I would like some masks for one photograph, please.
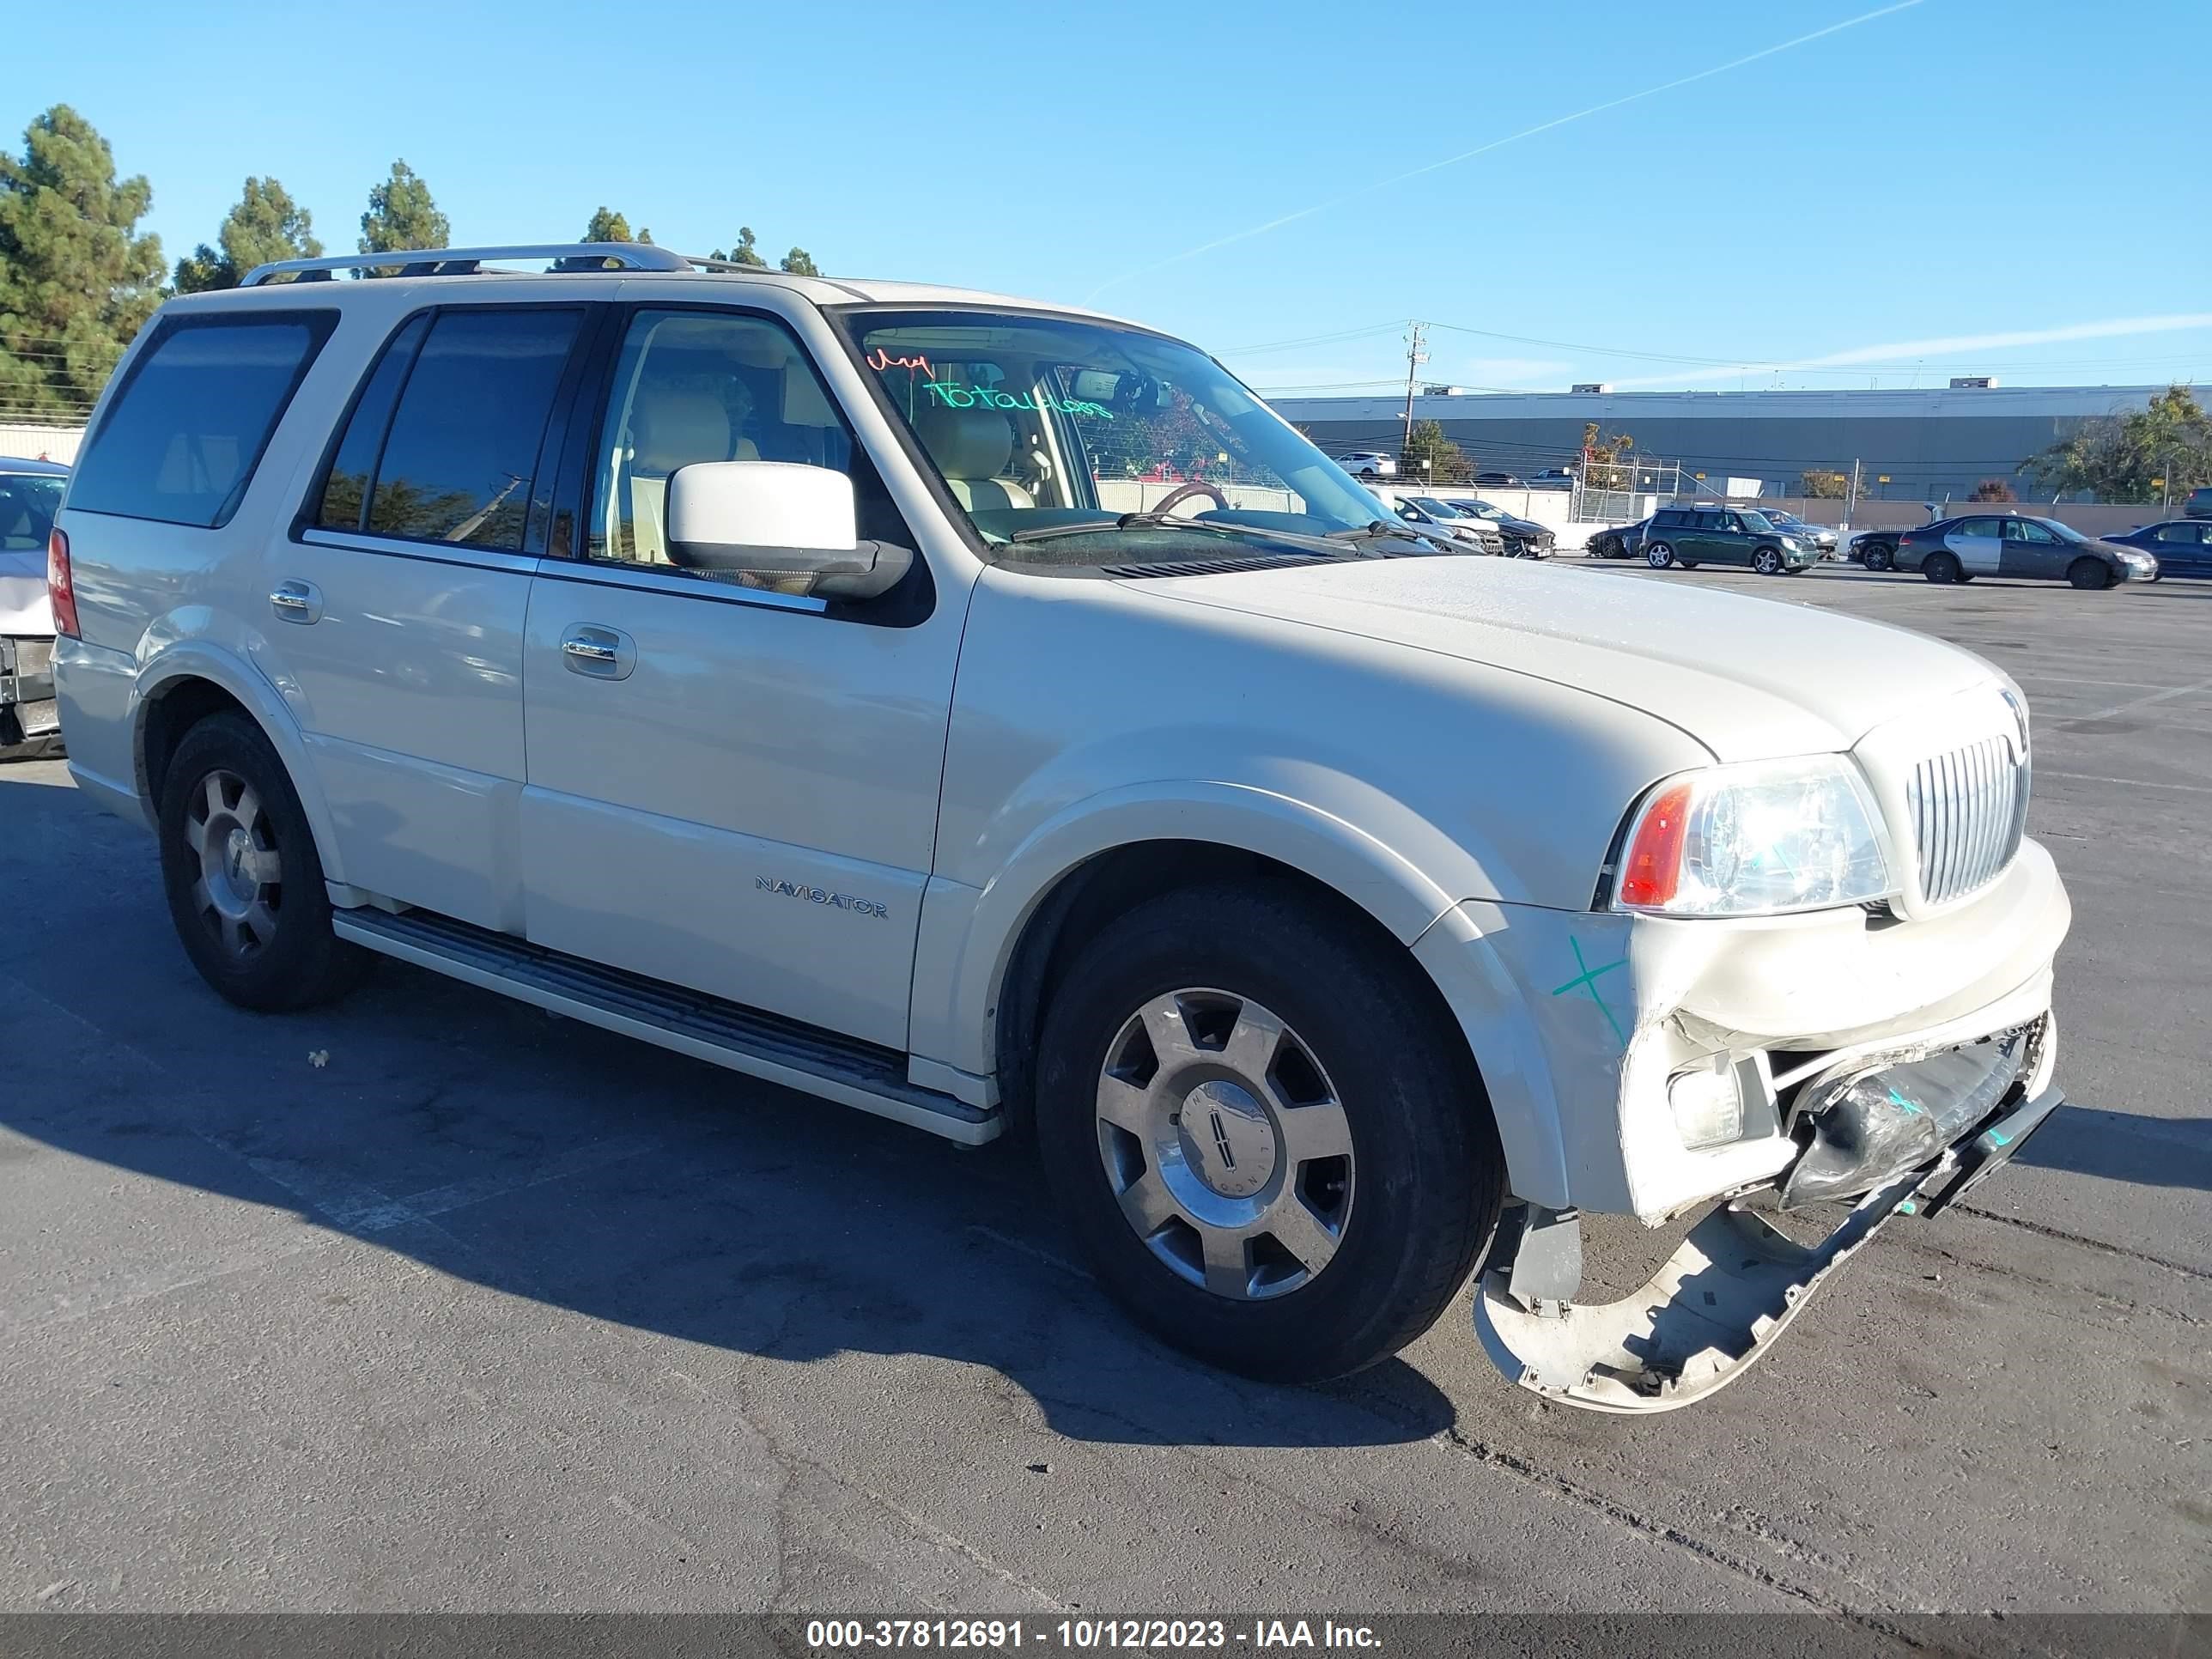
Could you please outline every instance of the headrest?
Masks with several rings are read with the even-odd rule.
[[[917,410],[914,422],[918,438],[946,479],[985,480],[998,477],[1012,455],[1014,434],[1007,417],[997,410],[978,406],[960,409],[932,402]]]
[[[730,459],[732,433],[728,412],[720,398],[701,392],[665,390],[642,395],[631,410],[630,425],[634,470],[643,474],[664,476],[684,465],[703,461],[720,461]]]

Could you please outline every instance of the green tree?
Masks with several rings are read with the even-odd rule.
[[[1474,469],[1463,451],[1446,435],[1439,422],[1430,420],[1413,422],[1400,458],[1403,479],[1436,483],[1455,483],[1469,480]]]
[[[822,274],[809,254],[803,249],[794,246],[780,260],[780,269],[786,273],[810,276],[818,276]]]
[[[1820,499],[1846,499],[1850,489],[1850,476],[1837,470],[1808,470],[1802,473],[1800,482],[1802,493],[1808,497]]]
[[[21,157],[0,154],[0,412],[73,422],[84,417],[125,346],[160,303],[164,263],[157,237],[134,234],[152,198],[144,177],[116,179],[112,149],[89,123],[66,105],[56,105],[29,124]]]
[[[231,209],[219,229],[216,248],[203,243],[175,266],[174,286],[186,293],[236,287],[254,267],[277,260],[319,257],[324,246],[313,234],[310,211],[296,204],[277,179],[247,177],[240,201]]]
[[[365,253],[450,246],[450,225],[445,215],[437,209],[427,184],[402,160],[396,160],[387,179],[374,186],[369,193],[368,210],[362,215],[359,251]],[[379,275],[398,268],[380,268]]]
[[[627,243],[634,240],[629,224],[623,214],[601,205],[592,216],[580,240],[587,243],[617,242]]]
[[[757,250],[755,232],[749,227],[741,227],[736,245],[727,252],[717,249],[711,257],[714,258],[757,269],[766,269],[766,261]]]
[[[2154,398],[2146,410],[2087,422],[2069,437],[2029,459],[2022,468],[2044,490],[2057,494],[2089,491],[2104,501],[2145,503],[2178,500],[2191,489],[2212,483],[2212,421],[2189,387],[2175,384]]]

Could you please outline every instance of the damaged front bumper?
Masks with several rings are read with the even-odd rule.
[[[58,731],[59,722],[52,665],[52,641],[49,639],[0,636],[0,748],[52,736]]]
[[[2054,1081],[2055,1028],[2048,1015],[2033,1027],[1933,1054],[1909,1053],[1859,1063],[1820,1100],[1815,1115],[1830,1121],[1804,1124],[1807,1149],[1779,1185],[1720,1205],[1698,1223],[1648,1281],[1629,1296],[1601,1305],[1572,1302],[1581,1275],[1578,1217],[1527,1204],[1510,1213],[1478,1288],[1474,1322],[1486,1351],[1504,1375],[1540,1395],[1587,1409],[1624,1413],[1673,1410],[1713,1394],[1749,1370],[1836,1268],[1895,1215],[1936,1216],[2007,1162],[2063,1102]],[[1816,1245],[1798,1244],[1763,1217],[1760,1199],[1783,1207],[1821,1199],[1840,1186],[1863,1192],[1842,1223]],[[1957,1128],[1966,1131],[1921,1163],[1907,1151],[1931,1123]],[[1818,1179],[1810,1192],[1791,1181],[1810,1165]]]

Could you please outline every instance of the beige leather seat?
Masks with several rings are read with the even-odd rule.
[[[630,535],[629,559],[666,564],[665,501],[668,476],[679,466],[698,462],[758,459],[757,447],[748,439],[734,443],[728,413],[720,399],[708,393],[642,386],[629,419],[631,455],[626,471],[627,490],[623,515]]]
[[[1012,456],[1016,434],[1006,416],[1000,410],[978,407],[959,409],[933,404],[918,410],[915,420],[915,434],[939,470],[955,499],[968,510],[1029,509],[1036,504],[1032,496],[1022,484],[1001,477]]]

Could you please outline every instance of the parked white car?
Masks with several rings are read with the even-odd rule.
[[[1336,458],[1337,465],[1352,476],[1365,479],[1395,477],[1399,465],[1395,456],[1381,452],[1356,452]]]
[[[2070,911],[2051,857],[2022,833],[2030,781],[2028,711],[1999,669],[1938,641],[1787,604],[1486,559],[1437,556],[1202,351],[1110,318],[936,288],[698,269],[659,248],[586,248],[623,269],[491,277],[478,264],[574,246],[318,259],[163,306],[103,394],[63,512],[52,566],[62,715],[78,787],[153,830],[179,937],[210,985],[248,1008],[295,1009],[340,994],[380,953],[969,1144],[1032,1125],[1051,1197],[1111,1293],[1169,1341],[1258,1376],[1320,1378],[1388,1356],[1435,1322],[1477,1267],[1476,1326],[1507,1376],[1554,1399],[1620,1412],[1678,1407],[1740,1376],[1835,1263],[1895,1214],[1938,1209],[2004,1160],[2057,1104],[2051,969]],[[1711,1210],[1639,1292],[1582,1304],[1579,1212],[1668,1218]],[[1792,1244],[1759,1212],[1844,1200],[1824,1243]],[[340,283],[325,271],[420,261],[423,275]],[[1135,482],[1195,472],[1159,501]]]
[[[50,665],[53,635],[46,580],[49,540],[69,475],[68,467],[43,460],[0,457],[0,760],[40,758],[58,751],[58,723]]]

